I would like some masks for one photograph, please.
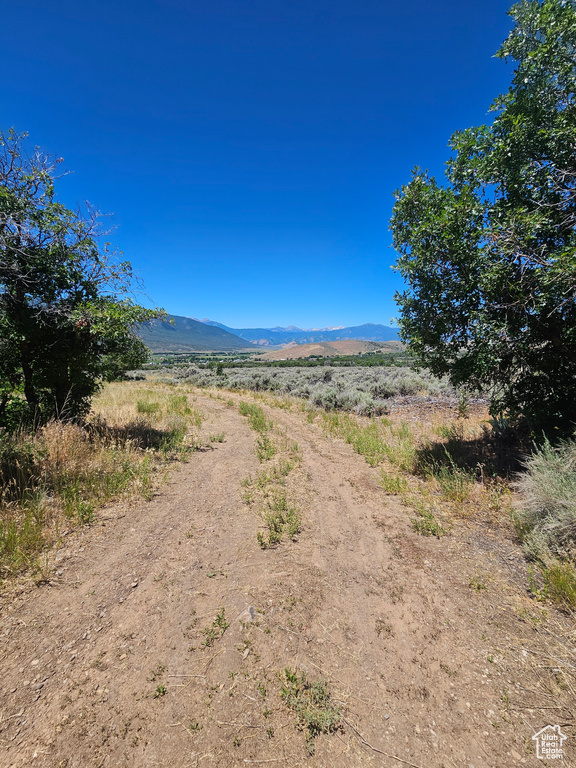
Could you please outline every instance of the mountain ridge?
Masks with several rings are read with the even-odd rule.
[[[209,326],[215,326],[237,336],[257,346],[281,346],[293,342],[299,344],[337,341],[351,339],[380,342],[398,340],[399,334],[397,330],[381,324],[369,323],[358,326],[341,326],[318,329],[300,329],[294,326],[269,328],[246,328],[238,329],[229,327],[216,321],[206,320],[200,321]]]
[[[193,318],[171,315],[168,322],[153,320],[138,327],[137,332],[140,337],[152,352],[175,352],[210,351],[223,352],[244,351],[254,346],[234,334],[230,333],[223,328],[207,325]]]
[[[398,339],[398,332],[390,327],[371,323],[361,326],[306,330],[291,326],[284,328],[233,329],[218,322],[206,319],[200,320],[190,317],[170,315],[171,322],[156,320],[140,326],[137,332],[147,346],[154,352],[177,352],[181,353],[199,351],[230,352],[247,350],[257,348],[276,347],[280,348],[289,344],[304,344],[343,341],[349,339],[377,342],[393,341]]]

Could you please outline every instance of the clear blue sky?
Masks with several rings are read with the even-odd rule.
[[[492,57],[511,27],[506,0],[95,0],[28,0],[3,4],[0,73],[1,129],[28,130],[32,142],[65,158],[65,167],[75,172],[59,183],[60,196],[67,205],[86,199],[113,217],[116,230],[110,238],[133,264],[153,303],[175,314],[212,318],[236,328],[293,324],[303,327],[388,322],[396,311],[392,296],[402,283],[389,267],[395,260],[388,229],[394,190],[406,182],[415,164],[442,175],[452,131],[485,121],[490,102],[508,86],[512,68]]]

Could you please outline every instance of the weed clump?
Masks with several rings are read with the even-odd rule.
[[[434,536],[439,538],[448,532],[437,519],[433,510],[428,507],[419,500],[411,502],[417,515],[411,521],[413,530],[424,536]]]
[[[213,646],[214,642],[222,637],[229,626],[229,622],[226,620],[225,613],[225,609],[221,607],[215,618],[210,625],[202,630],[204,636],[204,640],[202,644],[206,647],[210,647]]]
[[[289,503],[285,488],[273,488],[267,500],[268,509],[264,513],[263,518],[268,530],[267,536],[258,531],[257,538],[259,545],[264,549],[279,543],[285,534],[294,541],[301,528],[301,518],[295,505]]]
[[[240,414],[247,417],[251,428],[255,430],[258,434],[256,449],[256,453],[260,462],[270,461],[277,454],[277,448],[268,433],[272,429],[273,425],[272,421],[267,418],[262,408],[255,404],[241,401],[239,405],[239,410]]]
[[[427,475],[436,480],[440,488],[442,495],[448,500],[456,502],[463,502],[468,499],[475,483],[475,476],[473,471],[457,466],[452,456],[444,446],[445,460],[443,463],[435,462],[431,462],[425,469]]]
[[[555,561],[551,562],[543,569],[544,589],[545,596],[549,597],[565,609],[570,610],[576,609],[576,570],[571,561]]]
[[[291,442],[280,432],[278,445],[271,440],[268,433],[273,427],[273,422],[265,416],[263,409],[255,404],[242,401],[239,407],[240,413],[248,417],[250,425],[258,432],[256,452],[260,462],[269,462],[280,452],[280,456],[269,468],[259,473],[255,478],[249,476],[241,482],[244,488],[243,497],[246,503],[253,504],[258,497],[264,508],[260,513],[268,531],[264,533],[260,531],[255,534],[259,545],[264,549],[278,545],[285,536],[295,541],[301,527],[301,518],[297,506],[288,500],[285,484],[286,478],[293,468],[299,464],[301,459],[298,444]]]
[[[239,410],[240,414],[247,417],[251,428],[260,433],[265,433],[271,429],[272,424],[270,420],[266,417],[262,408],[255,404],[241,401],[239,405]]]
[[[380,483],[387,494],[394,495],[398,495],[405,494],[408,488],[407,479],[397,474],[390,474],[382,470],[381,473]]]
[[[308,680],[305,671],[299,673],[286,667],[281,690],[281,697],[289,708],[295,712],[301,728],[306,730],[306,743],[309,754],[314,754],[314,740],[319,734],[334,732],[338,727],[341,720],[341,713],[331,698],[327,681],[321,678],[312,682]]]

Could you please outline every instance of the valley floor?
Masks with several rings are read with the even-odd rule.
[[[409,766],[421,768],[495,768],[539,765],[532,735],[548,724],[560,724],[566,736],[564,766],[575,765],[570,688],[562,679],[562,652],[574,639],[568,618],[531,600],[526,594],[526,567],[521,549],[506,529],[480,527],[471,520],[455,520],[450,534],[439,539],[417,535],[400,500],[383,492],[377,471],[340,439],[328,437],[300,411],[275,408],[258,399],[281,437],[298,443],[302,462],[287,477],[287,490],[301,512],[302,530],[297,538],[263,550],[255,536],[262,526],[256,505],[245,503],[246,477],[256,477],[263,467],[255,454],[256,434],[238,410],[239,394],[208,395],[198,389],[194,404],[208,416],[204,428],[225,437],[172,471],[167,482],[150,502],[105,508],[92,525],[69,535],[57,554],[50,582],[36,588],[19,581],[1,595],[0,656],[0,766],[98,768],[165,766]],[[286,668],[328,681],[332,704],[341,714],[338,729],[310,739],[280,695]]]

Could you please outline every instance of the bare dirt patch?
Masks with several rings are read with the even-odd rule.
[[[439,539],[421,537],[412,530],[406,508],[379,485],[377,472],[340,439],[328,437],[299,411],[261,405],[277,427],[298,443],[302,461],[286,482],[303,516],[299,537],[262,550],[255,536],[262,521],[242,497],[242,480],[263,470],[256,454],[256,436],[238,410],[239,395],[199,393],[197,403],[209,418],[203,428],[225,437],[172,472],[170,482],[151,501],[129,508],[108,508],[92,526],[70,536],[57,554],[51,582],[36,589],[24,584],[5,590],[1,601],[0,760],[1,765],[62,767],[248,765],[328,766],[403,765],[427,767],[538,765],[531,736],[549,722],[560,723],[571,738],[573,718],[562,677],[550,659],[559,644],[573,642],[571,621],[550,609],[546,616],[524,591],[525,564],[518,546],[503,529],[478,526],[473,519],[454,520],[451,535]],[[339,714],[338,725],[307,740],[306,729],[281,693],[287,667],[311,681],[322,679]],[[569,737],[564,765],[571,765]]]

